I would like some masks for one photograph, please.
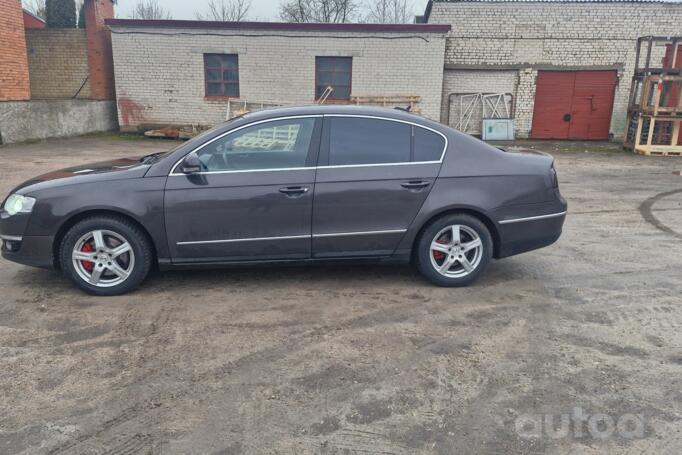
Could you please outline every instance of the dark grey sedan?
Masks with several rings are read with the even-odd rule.
[[[312,106],[261,111],[234,119],[169,151],[149,156],[88,165],[49,173],[21,184],[4,202],[0,222],[3,258],[31,266],[61,268],[76,286],[95,295],[113,295],[128,292],[140,284],[154,265],[162,269],[186,267],[365,259],[414,263],[424,276],[439,286],[467,286],[483,273],[491,258],[500,258],[549,245],[560,237],[567,206],[560,194],[552,156],[532,151],[508,153],[445,126],[399,110],[342,106]]]

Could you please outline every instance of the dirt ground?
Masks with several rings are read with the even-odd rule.
[[[563,237],[552,247],[494,262],[483,279],[465,290],[432,287],[409,268],[380,266],[278,268],[155,273],[137,293],[117,298],[93,298],[73,289],[60,274],[0,261],[0,453],[97,454],[226,454],[247,453],[338,454],[573,453],[680,454],[682,447],[682,178],[672,173],[682,168],[680,158],[649,158],[622,152],[617,145],[594,143],[528,143],[555,154],[562,192],[570,204]],[[4,195],[15,185],[37,173],[89,161],[148,153],[173,146],[170,142],[95,136],[0,148],[0,192]]]

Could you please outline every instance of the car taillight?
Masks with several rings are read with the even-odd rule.
[[[550,176],[552,181],[552,185],[554,188],[558,188],[559,184],[558,183],[558,179],[556,171],[553,164],[552,165],[550,171]]]

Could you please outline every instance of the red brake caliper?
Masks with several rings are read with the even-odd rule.
[[[94,268],[94,263],[89,261],[81,261],[82,264],[85,269],[89,272]],[[85,243],[81,250],[81,251],[89,253],[94,251],[94,250],[90,243]]]
[[[433,251],[433,255],[434,259],[439,260],[444,259],[446,255],[445,254],[445,253],[438,251]],[[441,240],[437,240],[436,243],[443,244],[445,244],[445,242]]]

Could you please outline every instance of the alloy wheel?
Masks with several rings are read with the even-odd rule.
[[[476,269],[481,261],[483,254],[483,244],[479,235],[470,227],[463,225],[451,225],[440,230],[431,241],[429,254],[432,266],[440,274],[447,277],[456,278],[466,277]]]
[[[82,235],[75,244],[71,255],[74,267],[80,278],[91,285],[104,288],[116,286],[127,280],[135,267],[135,256],[130,242],[118,233],[108,230],[94,230]]]

